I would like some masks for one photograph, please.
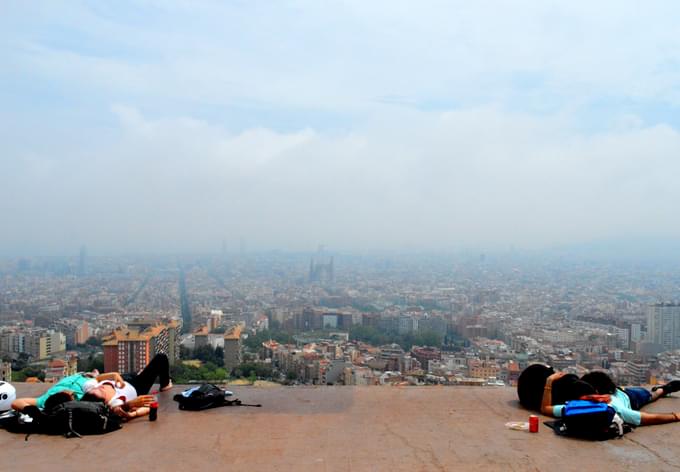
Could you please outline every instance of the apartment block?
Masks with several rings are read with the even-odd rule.
[[[144,368],[147,364],[156,354],[163,353],[167,355],[172,366],[179,358],[179,332],[182,324],[177,320],[160,321],[139,320],[128,324],[128,326],[118,328],[110,335],[103,340],[104,358],[104,367],[106,371],[115,371],[123,373],[134,373]]]

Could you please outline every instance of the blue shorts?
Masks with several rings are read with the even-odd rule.
[[[652,397],[651,392],[644,388],[640,387],[628,387],[623,389],[628,396],[630,400],[631,404],[631,409],[639,411],[642,407],[650,402]]]

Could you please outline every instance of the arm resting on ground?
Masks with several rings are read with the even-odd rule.
[[[128,411],[123,406],[119,406],[112,409],[113,412],[127,421],[134,419],[134,418],[148,415],[150,410],[146,407],[133,408]]]
[[[669,423],[680,421],[680,414],[676,413],[655,413],[641,412],[641,426],[650,425],[664,424]]]
[[[25,407],[32,405],[34,406],[37,405],[37,399],[35,398],[18,398],[13,401],[11,406],[14,410],[18,411],[22,411]]]

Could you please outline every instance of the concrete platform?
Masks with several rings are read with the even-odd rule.
[[[122,430],[106,435],[71,439],[34,435],[26,442],[22,436],[0,431],[0,439],[4,448],[0,470],[17,471],[147,471],[151,470],[308,471],[448,471],[453,470],[476,471],[615,471],[680,470],[680,423],[639,428],[622,439],[603,442],[589,442],[558,437],[542,423],[538,434],[508,430],[504,425],[507,421],[527,419],[528,413],[517,404],[514,388],[440,387],[339,387],[286,387],[268,388],[236,387],[232,389],[243,402],[262,403],[262,408],[224,408],[198,412],[179,411],[172,397],[182,386],[162,395],[158,422],[139,419],[126,424]],[[649,411],[680,411],[680,398],[667,398],[651,406]],[[16,384],[21,396],[35,395],[46,389],[42,385]]]

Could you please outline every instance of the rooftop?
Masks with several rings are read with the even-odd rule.
[[[183,387],[160,395],[159,420],[155,422],[139,419],[125,425],[122,430],[105,435],[71,439],[34,435],[26,443],[23,436],[0,431],[0,439],[5,447],[3,463],[7,470],[56,471],[92,470],[94,464],[101,470],[205,470],[227,466],[229,471],[278,471],[451,470],[517,471],[530,470],[620,470],[680,470],[680,424],[639,428],[622,439],[603,442],[589,442],[559,437],[541,423],[539,434],[509,430],[504,425],[507,421],[526,420],[529,413],[519,407],[513,388],[443,387],[230,387],[243,402],[263,404],[262,408],[229,407],[199,412],[180,412],[171,397]],[[668,398],[653,404],[649,411],[680,411],[680,398]],[[37,384],[15,384],[20,396],[37,395],[47,387]]]
[[[235,326],[231,328],[226,332],[225,331],[224,338],[226,340],[239,340],[241,336],[241,326]]]

